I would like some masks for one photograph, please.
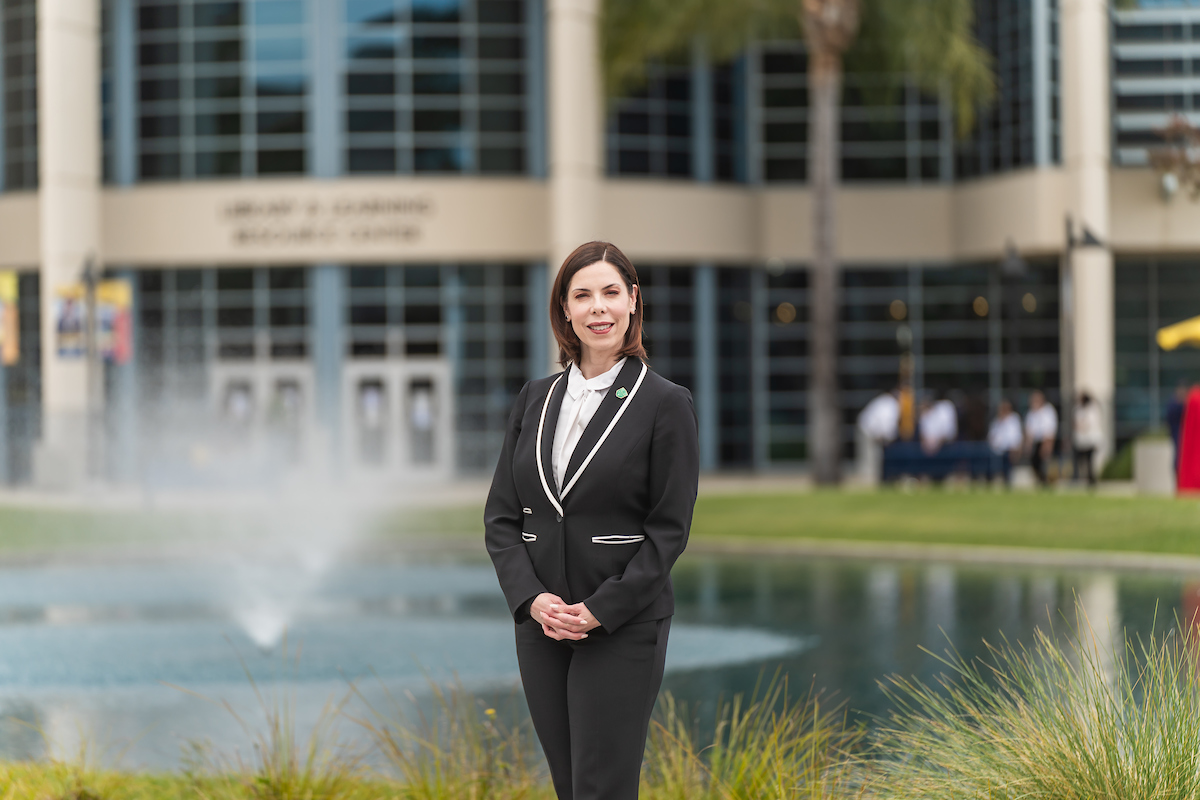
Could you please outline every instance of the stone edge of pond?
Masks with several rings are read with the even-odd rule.
[[[956,545],[896,542],[846,541],[792,538],[724,538],[692,537],[687,549],[689,554],[797,557],[807,556],[836,559],[918,562],[1116,570],[1134,572],[1200,576],[1200,556],[1155,553],[1010,547],[987,545]],[[231,548],[178,544],[171,546],[124,543],[120,545],[0,550],[0,567],[43,566],[53,564],[78,564],[91,565],[201,561],[228,556]],[[481,535],[447,534],[409,535],[388,541],[362,541],[342,552],[345,561],[372,561],[408,555],[475,555],[486,557]]]
[[[944,545],[898,542],[844,542],[814,539],[761,539],[757,540],[704,538],[691,540],[688,551],[703,555],[740,555],[813,556],[831,558],[868,560],[927,561],[943,563],[1101,569],[1183,574],[1200,574],[1200,557],[1186,555],[1109,551],[1093,551],[969,545]]]

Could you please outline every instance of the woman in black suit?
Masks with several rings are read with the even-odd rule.
[[[548,761],[559,800],[631,800],[636,799],[649,720],[661,684],[673,601],[669,572],[686,545],[697,491],[698,467],[697,424],[690,393],[647,369],[641,337],[643,307],[634,266],[614,245],[595,241],[579,247],[563,262],[551,292],[550,315],[565,372],[525,384],[513,409],[485,511],[486,543],[515,622],[517,655],[531,716]]]

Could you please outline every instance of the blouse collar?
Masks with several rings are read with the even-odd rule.
[[[621,359],[609,370],[591,379],[585,379],[578,365],[573,363],[569,369],[567,384],[567,392],[573,400],[578,399],[584,390],[595,391],[602,391],[609,388],[614,383],[626,361],[627,357]]]

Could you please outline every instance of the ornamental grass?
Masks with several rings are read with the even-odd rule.
[[[1136,640],[1099,635],[1084,618],[1077,636],[1064,640],[1054,636],[1053,630],[1038,631],[1029,647],[1002,642],[982,660],[969,662],[953,651],[941,659],[947,670],[933,687],[914,680],[893,678],[886,687],[896,710],[878,732],[871,795],[902,800],[1000,799],[1045,800],[1193,800],[1200,797],[1200,672],[1195,629],[1179,626],[1163,635]]]
[[[644,800],[917,800],[1200,800],[1200,639],[1185,625],[1139,641],[1097,632],[1084,620],[1081,635],[1057,636],[1052,629],[1037,632],[1029,646],[1001,641],[982,659],[968,661],[953,651],[939,657],[945,673],[932,684],[897,676],[884,683],[895,709],[870,732],[813,692],[792,698],[785,676],[762,682],[751,694],[719,701],[703,715],[664,692],[651,725],[641,795]],[[395,702],[353,713],[333,704],[313,735],[301,736],[294,728],[287,698],[260,696],[266,725],[252,732],[253,756],[243,760],[191,757],[182,773],[151,775],[97,769],[81,757],[74,762],[0,763],[0,800],[553,800],[553,792],[528,719],[514,709],[501,709],[455,685],[432,688],[432,703]],[[374,745],[372,754],[341,747],[332,732],[334,718],[357,722]]]

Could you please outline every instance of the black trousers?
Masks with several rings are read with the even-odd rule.
[[[1076,449],[1074,452],[1074,475],[1077,480],[1081,477],[1081,473],[1086,473],[1087,482],[1089,486],[1095,486],[1096,480],[1093,464],[1094,448],[1087,449]]]
[[[1033,448],[1031,455],[1031,465],[1039,484],[1046,485],[1049,483],[1046,459],[1042,455],[1041,442],[1035,442]]]
[[[531,621],[516,626],[517,653],[523,685],[535,729],[547,758],[558,800],[633,800],[637,799],[649,720],[662,682],[670,618],[624,625],[611,635],[599,628],[590,631],[587,640],[558,642],[544,635],[540,625]]]

